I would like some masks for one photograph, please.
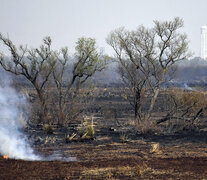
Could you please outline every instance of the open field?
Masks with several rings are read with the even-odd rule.
[[[0,180],[31,180],[35,179],[40,180],[94,179],[113,180],[125,179],[162,180],[207,180],[207,30],[207,26],[203,23],[207,14],[206,8],[207,0],[179,2],[175,0],[146,2],[142,1],[66,1],[30,1],[22,0],[17,2],[3,1],[0,6],[0,22],[1,26],[0,37]],[[197,12],[195,17],[189,16],[189,12]],[[198,29],[201,25],[200,38]]]
[[[184,136],[180,135],[174,136],[150,136],[146,137],[133,135],[129,136],[126,143],[122,143],[119,132],[113,132],[104,130],[97,133],[95,141],[64,143],[62,143],[58,146],[49,144],[36,146],[35,151],[46,156],[59,152],[64,157],[76,157],[76,161],[69,162],[59,161],[28,161],[0,158],[0,179],[207,179],[207,171],[206,167],[207,163],[207,145],[206,134],[195,135],[191,136]],[[155,148],[157,144],[159,147]]]
[[[23,130],[28,138],[36,154],[42,157],[43,161],[29,161],[10,159],[4,159],[0,156],[0,179],[187,179],[207,179],[207,132],[205,131],[206,117],[204,116],[199,120],[197,126],[204,130],[187,132],[181,131],[177,132],[171,131],[144,135],[137,130],[134,125],[132,109],[128,103],[121,96],[122,92],[115,90],[109,93],[106,89],[101,89],[98,96],[89,105],[85,111],[89,116],[89,124],[93,114],[93,125],[95,133],[94,139],[84,139],[78,138],[79,134],[78,129],[83,122],[82,120],[71,122],[68,127],[60,127],[53,124],[53,134],[47,134],[42,125],[31,125]],[[73,133],[77,133],[76,137],[70,141],[66,141],[68,136],[71,137]],[[162,128],[172,127],[168,124],[160,125]],[[162,112],[157,110],[156,114],[158,119]],[[55,161],[53,157],[58,157]]]

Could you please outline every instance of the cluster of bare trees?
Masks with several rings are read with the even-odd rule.
[[[177,17],[170,21],[154,21],[154,28],[147,28],[143,26],[139,26],[136,30],[132,31],[121,28],[112,31],[107,38],[107,43],[115,50],[115,58],[119,62],[118,71],[123,81],[128,88],[130,93],[126,97],[130,102],[134,109],[134,115],[138,124],[152,119],[152,115],[158,96],[160,92],[162,83],[167,80],[167,75],[177,62],[190,56],[188,48],[188,41],[187,36],[179,31],[183,26],[183,20]],[[98,71],[102,70],[106,67],[107,61],[107,57],[97,51],[95,40],[90,38],[80,38],[77,42],[71,72],[65,80],[66,68],[70,60],[67,47],[57,51],[51,50],[51,41],[50,37],[46,37],[43,41],[43,45],[35,49],[31,49],[21,46],[17,49],[12,41],[0,34],[0,41],[7,46],[11,53],[11,57],[9,61],[5,61],[4,57],[1,55],[0,64],[5,70],[15,74],[24,76],[33,86],[39,98],[41,108],[40,115],[40,120],[48,121],[48,115],[55,103],[50,107],[47,102],[48,94],[51,95],[48,91],[48,87],[52,80],[54,97],[57,97],[55,110],[53,110],[55,116],[60,124],[62,124],[72,117],[73,119],[73,103],[77,98],[80,87],[92,76]],[[176,112],[174,110],[166,114],[165,118],[156,123],[164,122]],[[186,113],[190,108],[185,108]],[[177,103],[173,101],[176,108]],[[191,107],[196,104],[190,104]]]
[[[59,124],[62,124],[68,121],[74,114],[72,112],[73,104],[78,94],[80,87],[92,76],[98,71],[103,70],[106,66],[108,58],[98,51],[95,39],[89,38],[81,38],[77,41],[76,46],[76,51],[73,60],[73,62],[69,62],[70,60],[67,47],[63,48],[59,51],[55,51],[51,49],[51,45],[52,41],[50,37],[43,38],[43,44],[39,47],[41,48],[29,49],[26,47],[21,46],[18,48],[14,45],[10,39],[5,37],[0,33],[0,41],[2,41],[5,46],[7,46],[11,54],[11,58],[6,60],[3,55],[0,58],[0,65],[7,71],[12,73],[16,75],[21,75],[25,77],[31,84],[34,88],[37,94],[40,103],[39,114],[39,121],[45,122],[49,122],[50,118],[56,118]],[[72,72],[70,73],[66,72],[66,66],[71,65]],[[53,97],[58,102],[51,105]],[[53,112],[54,117],[50,117],[50,112]],[[65,74],[69,75],[65,79]]]

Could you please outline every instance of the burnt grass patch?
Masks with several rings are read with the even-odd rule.
[[[41,156],[44,160],[40,161],[29,161],[10,159],[4,159],[0,156],[0,179],[189,179],[207,179],[207,133],[205,130],[205,121],[202,121],[202,129],[180,131],[167,133],[164,132],[151,134],[143,134],[137,130],[131,122],[133,116],[130,105],[125,102],[116,92],[116,96],[110,98],[110,103],[106,101],[108,98],[104,90],[105,95],[102,99],[98,98],[90,106],[85,109],[85,113],[94,115],[94,138],[81,138],[79,130],[82,120],[71,122],[66,126],[62,127],[52,123],[52,133],[47,133],[41,124],[38,125],[30,123],[24,130],[25,136],[32,146],[36,154]],[[74,135],[73,139],[67,139]]]
[[[45,157],[49,157],[52,155],[59,153],[60,156],[65,157],[74,157],[77,159],[70,161],[64,161],[64,159],[45,161],[27,161],[11,159],[7,159],[0,158],[0,178],[3,179],[74,179],[170,179],[205,179],[207,176],[207,171],[206,167],[207,163],[207,155],[206,132],[178,134],[172,135],[143,135],[131,129],[125,130],[123,127],[113,126],[113,128],[109,126],[105,127],[95,128],[95,138],[92,140],[65,142],[65,134],[69,131],[71,134],[76,132],[76,128],[70,129],[55,127],[53,134],[48,134],[40,127],[26,129],[30,141],[33,142],[33,147],[36,153]],[[153,144],[159,144],[159,150],[151,151]],[[122,144],[121,137],[122,135],[126,135],[127,142],[123,143]]]

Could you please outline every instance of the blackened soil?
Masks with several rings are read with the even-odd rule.
[[[54,130],[54,134],[49,135],[47,134],[39,128],[29,130],[42,137],[43,141],[38,144],[34,144],[33,147],[36,153],[49,159],[50,156],[58,152],[66,159],[72,157],[71,161],[57,160],[29,161],[10,159],[4,159],[1,155],[0,160],[0,179],[85,179],[189,179],[207,179],[207,146],[205,132],[197,134],[180,134],[168,136],[164,135],[152,135],[144,136],[139,134],[134,131],[124,130],[120,127],[112,128],[103,127],[99,128],[96,128],[96,131],[94,140],[80,141],[73,141],[66,143],[64,139],[64,134],[68,131],[57,128]],[[57,139],[53,144],[49,141],[45,142],[46,137],[50,138]],[[126,142],[123,144],[123,137],[125,137]],[[157,144],[157,148],[153,147]]]

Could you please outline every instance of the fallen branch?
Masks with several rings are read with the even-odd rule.
[[[201,114],[204,110],[207,110],[207,107],[204,108],[201,108],[196,114],[194,117],[188,118],[184,117],[180,116],[182,117],[174,116],[167,116],[157,121],[156,124],[159,124],[167,121],[171,119],[178,119],[188,121],[190,122],[191,120],[192,124],[196,121],[197,121]]]
[[[191,118],[180,117],[176,116],[168,116],[170,117],[166,117],[157,121],[156,124],[159,124],[167,121],[172,119],[176,119],[188,121],[190,122],[191,120]]]

